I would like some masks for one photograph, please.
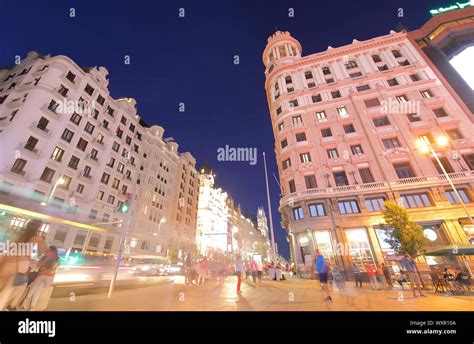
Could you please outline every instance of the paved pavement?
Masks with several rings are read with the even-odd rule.
[[[175,277],[174,283],[165,284],[142,288],[116,291],[110,300],[105,293],[101,294],[77,296],[73,298],[51,298],[48,308],[49,311],[69,310],[86,311],[227,311],[384,311],[474,311],[474,296],[453,296],[437,294],[427,291],[428,298],[414,298],[411,291],[396,289],[392,290],[374,291],[366,287],[362,289],[356,289],[348,281],[345,293],[334,289],[333,296],[334,303],[327,303],[322,300],[324,296],[318,281],[296,279],[278,282],[265,280],[260,284],[254,285],[250,280],[242,283],[242,295],[236,295],[236,277],[228,277],[224,283],[220,284],[210,280],[203,286],[185,286],[181,277]]]

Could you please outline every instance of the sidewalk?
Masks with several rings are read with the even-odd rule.
[[[51,299],[49,304],[48,311],[153,311],[305,311],[474,311],[474,296],[442,296],[429,291],[426,298],[414,298],[411,291],[392,290],[374,291],[368,288],[360,289],[353,288],[352,283],[348,282],[345,294],[335,290],[332,296],[334,303],[326,303],[322,300],[324,296],[318,282],[311,280],[263,281],[261,285],[254,286],[251,280],[242,282],[242,295],[238,297],[235,291],[236,285],[236,277],[230,277],[220,285],[211,280],[205,286],[185,286],[178,276],[174,284],[169,284],[130,290],[116,291],[110,300],[105,294],[78,296],[73,302],[66,298]]]

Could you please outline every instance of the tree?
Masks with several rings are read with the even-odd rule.
[[[416,257],[424,253],[427,240],[423,233],[423,228],[411,220],[405,208],[392,201],[388,201],[383,204],[385,205],[384,218],[386,225],[384,228],[388,238],[384,240],[399,254],[407,251],[412,257]]]

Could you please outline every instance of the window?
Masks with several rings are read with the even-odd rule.
[[[56,113],[56,111],[60,104],[55,101],[56,100],[51,100],[50,104],[48,105],[48,109],[51,111]]]
[[[402,56],[399,50],[392,50],[392,53],[395,58],[397,58],[402,57]]]
[[[113,151],[118,152],[120,148],[120,144],[116,142],[114,142],[112,148]]]
[[[96,101],[102,106],[104,104],[105,100],[105,98],[99,94]]]
[[[88,84],[87,84],[84,90],[87,94],[92,95],[94,91],[94,88]]]
[[[364,85],[358,86],[357,85],[356,90],[359,92],[363,91],[371,89],[369,88],[371,87],[367,84]]]
[[[292,83],[292,79],[291,76],[286,76],[285,79],[285,83],[287,84],[291,84]]]
[[[276,110],[276,114],[278,115],[282,113],[282,108],[280,107],[279,106]]]
[[[70,71],[69,70],[66,76],[66,79],[73,83],[74,83],[76,76],[75,74],[74,74]]]
[[[360,208],[359,210],[358,202],[355,200],[346,200],[344,201],[339,201],[338,204],[339,212],[341,215],[357,213],[360,213]]]
[[[338,152],[336,148],[332,148],[334,149],[328,149],[327,152],[328,158],[332,159],[336,159],[340,156],[338,156]]]
[[[69,89],[64,86],[65,85],[60,85],[60,88],[59,86],[58,92],[61,96],[66,97],[69,90]]]
[[[407,114],[407,117],[410,122],[417,122],[421,121],[420,115],[417,113],[411,113]]]
[[[127,120],[126,120],[125,116],[122,115],[121,119],[121,123],[125,125],[127,124]]]
[[[344,105],[344,107],[338,107],[337,110],[338,114],[341,118],[345,118],[349,116],[349,114],[347,109]]]
[[[82,138],[80,138],[77,145],[77,148],[83,151],[85,151],[87,147],[88,143],[87,141]]]
[[[417,74],[411,74],[410,77],[410,79],[414,82],[420,81],[421,79],[421,77]]]
[[[378,99],[379,98],[374,98],[370,99],[364,100],[365,106],[368,108],[378,106],[380,105],[380,103]]]
[[[121,163],[119,163],[117,169],[117,170],[119,173],[123,173],[125,165]]]
[[[383,126],[390,125],[390,122],[387,116],[383,116],[383,117],[374,118],[373,121],[375,127],[379,127]]]
[[[294,116],[293,118],[292,116],[292,121],[293,125],[297,127],[297,126],[301,126],[303,123],[302,117],[300,116]]]
[[[323,67],[322,69],[323,75],[326,75],[331,74],[331,71],[329,67]]]
[[[116,160],[114,159],[116,158],[111,157],[109,161],[106,165],[107,166],[111,168],[113,168]]]
[[[392,78],[392,79],[387,80],[387,83],[390,87],[399,85],[399,84],[396,78]]]
[[[305,132],[301,132],[303,133],[299,133],[295,134],[295,137],[297,142],[301,142],[306,141],[306,137]]]
[[[290,158],[287,159],[282,161],[282,166],[283,170],[287,169],[287,168],[291,167],[291,162]]]
[[[455,190],[449,190],[445,191],[445,194],[449,201],[452,205],[456,204],[460,204],[462,199],[462,201],[465,203],[469,203],[471,201],[466,192],[464,189],[458,189],[459,196],[461,197],[461,200],[459,199],[459,198],[454,191]]]
[[[369,168],[362,168],[358,170],[362,180],[362,183],[373,183],[374,181],[374,179],[371,172]]]
[[[113,117],[114,113],[114,109],[109,106],[107,108],[107,113],[111,116]]]
[[[365,199],[365,204],[367,208],[368,212],[373,212],[386,210],[384,205],[385,199],[382,197],[377,197],[375,198],[371,198]]]
[[[449,173],[453,173],[455,172],[449,161],[447,157],[438,157],[439,161],[440,159],[441,164],[448,174]],[[433,156],[432,161],[432,162],[436,170],[437,170],[438,174],[444,174],[443,170],[441,168],[435,158]]]
[[[115,196],[111,195],[109,195],[107,201],[107,203],[112,204],[116,203],[115,202]]]
[[[52,180],[54,176],[55,172],[55,171],[47,167],[46,167],[43,172],[40,178],[40,180],[45,181],[43,182],[51,183]]]
[[[325,112],[326,111],[319,111],[321,112],[316,112],[316,117],[319,122],[323,122],[327,120],[327,116]]]
[[[434,97],[433,96],[433,95],[431,91],[429,90],[423,90],[425,91],[420,91],[421,96],[426,99]]]
[[[288,142],[287,139],[283,139],[285,140],[281,141],[281,148],[283,149],[287,147],[288,146]]]
[[[298,100],[294,99],[296,100],[290,100],[289,103],[290,109],[293,107],[298,107]]]
[[[462,156],[464,160],[468,166],[470,170],[474,170],[474,154],[470,154],[468,155],[464,155]]]
[[[399,65],[402,66],[409,66],[410,64],[410,62],[406,59],[403,61],[399,62]]]
[[[330,137],[332,136],[332,132],[330,128],[324,128],[326,129],[321,129],[322,138],[323,137]]]
[[[63,183],[58,186],[60,187],[67,190],[67,188],[68,190],[72,181],[72,178],[65,175],[62,175],[61,178],[63,181]]]
[[[65,129],[62,135],[62,139],[69,143],[70,143],[74,135],[75,134],[71,131],[67,129]]]
[[[70,121],[77,125],[79,125],[81,121],[82,118],[83,117],[78,114],[74,112],[70,119]]]
[[[390,149],[399,148],[400,146],[399,142],[397,138],[389,138],[391,139],[386,139],[382,140],[383,145],[385,149]]]
[[[102,133],[99,133],[96,138],[96,142],[97,142],[101,144],[102,144],[105,137],[104,136]]]
[[[11,172],[18,174],[23,175],[25,174],[24,170],[23,170],[27,162],[26,160],[22,159],[18,158],[20,159],[16,159],[11,169]]]
[[[92,149],[90,154],[90,158],[94,160],[98,160],[97,154],[98,156],[98,151],[96,149]]]
[[[362,145],[354,145],[352,146],[351,147],[351,151],[353,155],[358,155],[363,154],[363,150],[361,146]]]
[[[109,123],[108,121],[104,120],[103,119],[102,126],[103,128],[108,129]]]
[[[91,171],[91,167],[86,165],[84,169],[83,174],[86,177],[91,177],[90,175]]]
[[[313,95],[312,98],[313,103],[320,102],[322,101],[322,98],[320,94],[316,94],[318,95]]]
[[[102,183],[107,185],[109,181],[110,177],[110,175],[106,173],[103,173],[101,180]]]
[[[379,71],[385,71],[389,70],[388,66],[385,64],[377,67]]]
[[[335,90],[337,91],[333,91],[332,90],[331,95],[333,99],[340,98],[341,96],[341,94],[339,90]]]
[[[38,122],[37,127],[42,130],[45,131],[47,131],[47,126],[49,123],[49,119],[48,121],[45,117],[41,117],[39,121]]]
[[[282,122],[278,124],[278,130],[281,131],[285,128],[284,123],[285,122]]]
[[[311,204],[309,205],[309,209],[310,217],[319,217],[327,215],[325,213],[324,203],[317,203],[315,204]]]
[[[68,168],[69,167],[75,170],[78,168],[78,163],[79,165],[80,159],[78,157],[74,156],[72,156],[68,164]]]
[[[294,87],[288,87],[287,90],[288,93],[290,93],[294,92]]]
[[[98,211],[93,209],[90,210],[89,218],[94,219],[96,219],[98,214]]]
[[[399,95],[401,96],[396,96],[396,101],[397,99],[398,103],[406,103],[408,102],[408,98],[404,95]]]
[[[30,136],[26,143],[24,148],[31,151],[35,151],[35,148],[39,140],[32,136]]]
[[[317,184],[316,179],[314,175],[308,175],[304,177],[305,179],[306,190],[307,189],[312,189],[317,188]]]
[[[89,122],[88,121],[84,129],[87,133],[92,134],[95,128],[96,127]]]
[[[345,171],[339,171],[337,172],[333,172],[333,175],[335,180],[336,186],[340,186],[349,185],[349,183]]]
[[[113,188],[118,190],[120,184],[120,180],[115,178],[114,177],[112,184],[112,188]]]
[[[51,159],[57,161],[57,162],[61,162],[64,155],[65,151],[59,147],[55,147],[55,148],[51,156]]]
[[[296,192],[296,188],[294,180],[290,180],[289,183],[289,189],[290,193],[294,193]]]
[[[379,55],[374,54],[373,56],[372,54],[372,59],[374,63],[377,63],[382,61]]]
[[[354,128],[353,124],[348,124],[343,126],[344,132],[347,134],[353,133],[355,132],[355,128]]]
[[[294,218],[295,220],[299,220],[303,219],[303,211],[301,207],[297,207],[299,208],[294,208],[293,211]]]
[[[307,71],[303,74],[305,75],[305,79],[312,79],[313,77],[313,75],[311,71]]]
[[[311,162],[311,158],[310,153],[304,153],[300,154],[300,160],[302,163],[306,163]]]
[[[463,136],[460,131],[456,128],[455,129],[451,129],[446,131],[450,139],[453,140],[463,139]]]
[[[432,204],[429,197],[427,193],[419,193],[415,194],[409,194],[401,195],[400,197],[402,201],[403,206],[406,208],[419,208],[432,206]]]
[[[434,109],[432,110],[436,117],[440,118],[443,117],[447,117],[448,115],[448,114],[445,110],[444,108],[437,108],[439,109]]]
[[[344,63],[346,69],[348,69],[357,68],[358,66],[356,62],[352,60],[348,61]]]
[[[415,177],[415,173],[413,171],[409,162],[404,162],[400,163],[397,163],[393,164],[393,166],[399,179],[410,178]]]

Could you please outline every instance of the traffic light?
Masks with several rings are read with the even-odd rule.
[[[122,202],[120,203],[118,209],[119,212],[124,213],[128,213],[129,209],[129,202],[128,200],[124,202]]]

